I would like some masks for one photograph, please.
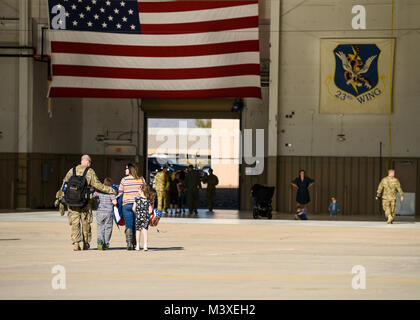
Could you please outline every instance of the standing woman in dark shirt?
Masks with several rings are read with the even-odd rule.
[[[310,201],[309,187],[310,187],[314,184],[314,180],[310,178],[305,176],[305,171],[300,169],[299,173],[299,177],[295,178],[291,183],[297,190],[296,200],[297,204],[303,206],[307,211],[307,205]]]

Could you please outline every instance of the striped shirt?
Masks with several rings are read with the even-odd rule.
[[[93,195],[93,197],[98,197],[99,199],[98,212],[111,213],[113,212],[113,206],[112,201],[116,200],[116,196],[113,194],[106,194],[101,192],[95,191]]]
[[[143,177],[139,179],[135,179],[134,177],[130,176],[125,176],[121,181],[119,187],[118,196],[120,196],[123,192],[123,198],[122,205],[130,204],[135,202],[135,198],[138,194],[140,185],[145,183],[145,181]]]

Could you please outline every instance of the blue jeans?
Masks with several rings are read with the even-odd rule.
[[[132,210],[133,204],[134,203],[129,203],[131,204],[127,204],[122,207],[122,213],[125,221],[125,225],[126,229],[135,229],[135,224],[136,216]]]
[[[308,220],[306,214],[304,213],[305,214],[297,215],[299,219],[304,220]]]

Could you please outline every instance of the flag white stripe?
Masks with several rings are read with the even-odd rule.
[[[246,76],[241,76],[229,77],[182,80],[148,80],[118,79],[83,77],[77,77],[55,76],[54,79],[53,87],[81,88],[114,89],[137,90],[193,90],[203,90],[229,88],[252,87],[260,87],[260,76]]]
[[[229,19],[256,16],[256,12],[258,12],[258,4],[249,4],[223,8],[178,12],[169,12],[147,13],[139,12],[140,20],[140,24],[156,24],[157,20],[161,24],[186,23],[200,22]]]
[[[189,57],[176,57],[164,58],[158,57],[154,58],[144,57],[140,58],[136,57],[110,56],[104,55],[62,54],[64,53],[57,53],[52,56],[52,64],[91,66],[116,67],[123,68],[158,68],[162,69],[185,68],[214,67],[212,66],[224,66],[240,64],[259,64],[259,52],[243,52],[237,53],[216,55]]]
[[[65,30],[49,30],[50,41],[74,42],[96,44],[124,45],[143,46],[180,46],[205,44],[222,43],[236,41],[259,40],[258,28],[249,28],[247,29],[242,29],[225,31],[191,34],[187,36],[183,34],[165,35],[126,34],[93,32],[81,32]]]

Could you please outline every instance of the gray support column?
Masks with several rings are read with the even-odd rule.
[[[277,210],[277,191],[278,193],[277,176],[278,126],[279,94],[279,77],[280,55],[280,14],[281,10],[280,5],[280,0],[271,0],[270,49],[270,74],[269,97],[269,108],[268,131],[267,135],[268,139],[267,180],[267,184],[276,187],[272,205],[274,210]]]
[[[25,57],[19,57],[19,78],[18,121],[17,125],[18,131],[17,139],[18,161],[17,201],[17,208],[26,208],[29,206],[28,191],[28,174],[29,154],[32,149],[32,59]],[[30,17],[29,0],[19,0],[19,46],[30,46],[30,28],[29,19]]]
[[[137,137],[136,141],[137,145],[136,152],[136,162],[141,165],[142,175],[145,168],[146,164],[145,162],[147,154],[144,154],[144,147],[145,137],[147,140],[147,132],[144,130],[147,130],[144,125],[145,118],[144,113],[141,107],[142,102],[141,98],[136,101],[137,109]]]

